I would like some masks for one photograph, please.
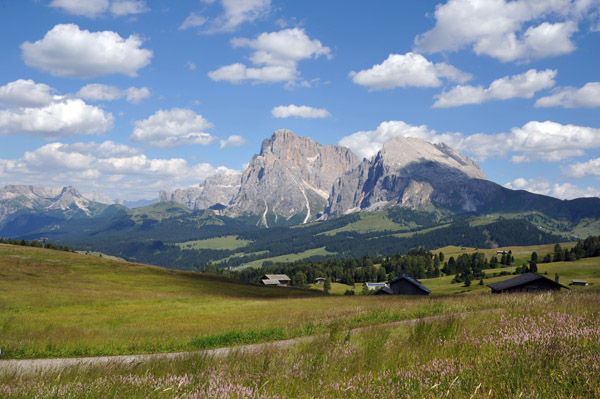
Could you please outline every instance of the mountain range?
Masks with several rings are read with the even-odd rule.
[[[131,209],[96,194],[82,194],[72,187],[54,189],[9,185],[0,190],[0,236],[33,239],[45,236],[55,241],[92,248],[100,246],[106,251],[132,259],[171,264],[165,253],[171,253],[177,259],[196,264],[200,260],[228,259],[229,264],[260,258],[261,254],[284,254],[283,247],[295,252],[327,247],[326,255],[355,253],[360,247],[367,251],[380,239],[381,252],[397,248],[399,238],[411,232],[440,227],[471,218],[478,218],[473,226],[491,223],[486,217],[523,217],[531,224],[521,228],[529,231],[528,242],[549,241],[548,233],[561,234],[564,239],[600,232],[600,197],[563,200],[528,192],[511,190],[489,181],[476,163],[443,143],[432,144],[417,138],[396,137],[389,140],[373,158],[361,160],[346,147],[325,145],[281,129],[263,142],[259,153],[253,157],[244,172],[211,176],[197,187],[160,192],[158,203]],[[179,244],[215,237],[230,236],[236,249],[243,234],[248,256],[235,255],[234,249],[219,250],[199,248],[203,256],[186,254],[197,244]],[[494,245],[494,237],[484,227],[471,242],[481,245]],[[462,235],[464,243],[473,231],[462,225],[447,231]],[[441,239],[436,235],[434,242],[442,244],[461,240]],[[299,225],[306,225],[307,229],[276,230]],[[363,215],[376,215],[366,224]],[[269,228],[275,235],[257,232]],[[502,240],[513,233],[502,231]],[[179,249],[162,243],[178,244]],[[363,237],[360,243],[351,239]],[[418,244],[417,240],[402,245]]]

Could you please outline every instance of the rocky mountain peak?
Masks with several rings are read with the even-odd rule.
[[[254,156],[242,176],[240,191],[232,202],[232,206],[228,213],[232,216],[239,216],[247,214],[260,214],[259,224],[266,226],[285,223],[304,222],[315,220],[324,209],[333,183],[341,176],[353,170],[359,163],[358,159],[348,148],[331,145],[322,145],[307,137],[298,136],[288,130],[278,130],[269,138],[263,141],[260,154]]]
[[[335,184],[326,209],[327,215],[344,214],[364,210],[370,211],[397,205],[414,209],[429,204],[469,211],[476,210],[482,201],[479,192],[483,186],[480,182],[486,181],[485,175],[477,164],[445,144],[432,144],[417,138],[397,136],[388,141],[371,161],[365,161],[354,172],[343,177]]]
[[[436,144],[432,144],[419,138],[396,136],[385,143],[376,158],[374,162],[382,162],[399,171],[409,167],[409,166],[427,163],[433,163],[450,170],[460,171],[470,178],[481,179],[486,179],[484,172],[481,169],[474,161],[464,156],[444,143]]]

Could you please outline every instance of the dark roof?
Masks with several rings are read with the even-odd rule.
[[[557,286],[562,288],[571,289],[546,277],[539,274],[529,272],[531,273],[525,273],[515,277],[499,282],[486,285],[490,288],[495,291],[500,291],[508,289],[532,282],[540,279],[544,279]]]
[[[406,280],[420,289],[428,293],[431,293],[431,290],[424,286],[417,280],[405,274],[401,275],[403,276],[399,276],[389,281],[390,287],[393,282],[398,281],[402,279]]]
[[[383,287],[375,292],[375,295],[387,294],[392,295],[393,293],[393,291],[388,287]]]

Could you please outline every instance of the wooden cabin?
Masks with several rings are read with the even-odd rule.
[[[491,289],[493,293],[533,292],[546,291],[557,291],[563,288],[570,289],[570,288],[559,283],[557,275],[554,281],[542,275],[535,273],[526,273],[500,282],[487,285]]]

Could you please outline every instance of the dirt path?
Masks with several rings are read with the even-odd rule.
[[[184,358],[191,355],[203,355],[211,357],[225,357],[231,353],[242,353],[253,352],[268,348],[278,349],[305,342],[309,342],[317,338],[327,336],[323,335],[310,336],[278,341],[197,351],[151,354],[72,358],[38,359],[6,360],[0,360],[0,372],[11,372],[19,374],[58,370],[69,367],[78,366],[78,367],[95,366],[108,364],[119,365],[132,365],[141,364],[149,361],[163,359],[175,359]],[[412,325],[420,321],[430,321],[450,317],[457,317],[464,318],[470,314],[482,312],[466,312],[455,314],[446,314],[427,317],[352,329],[350,333],[355,334],[370,328],[379,328]]]

